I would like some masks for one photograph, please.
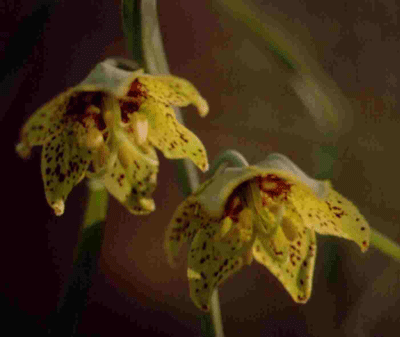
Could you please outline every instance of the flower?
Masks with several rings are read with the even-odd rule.
[[[369,243],[370,229],[368,223],[353,204],[333,189],[330,181],[318,181],[310,178],[288,159],[282,155],[274,154],[258,165],[239,168],[226,168],[205,183],[193,194],[186,199],[176,210],[166,232],[165,247],[169,262],[173,266],[177,265],[179,251],[184,242],[189,241],[190,247],[188,253],[188,276],[191,297],[196,306],[205,311],[209,309],[210,299],[213,289],[254,259],[269,269],[279,280],[296,303],[306,303],[311,294],[313,273],[316,254],[316,233],[338,236],[353,241],[358,244],[363,252],[367,250]]]
[[[192,103],[197,107],[201,116],[208,114],[208,104],[190,82],[173,76],[153,76],[144,74],[142,70],[133,71],[131,65],[126,61],[109,59],[98,64],[87,77],[78,85],[65,91],[41,107],[30,117],[21,130],[20,141],[16,148],[21,157],[28,158],[33,146],[43,146],[41,168],[47,202],[53,208],[56,215],[63,215],[66,199],[72,188],[86,176],[99,178],[112,195],[122,203],[134,214],[146,214],[154,210],[155,206],[151,194],[155,188],[159,162],[154,147],[162,151],[167,158],[189,158],[203,171],[209,169],[205,147],[196,136],[177,121],[172,106],[186,106]],[[122,65],[124,69],[118,68]]]

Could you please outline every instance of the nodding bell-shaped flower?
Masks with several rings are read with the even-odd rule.
[[[151,194],[155,188],[159,162],[154,147],[162,151],[167,158],[189,158],[203,171],[209,169],[205,147],[196,136],[177,121],[172,106],[186,106],[194,103],[202,117],[208,113],[208,104],[190,82],[173,76],[153,76],[144,74],[142,70],[135,70],[128,61],[108,59],[96,66],[88,76],[78,85],[62,93],[40,108],[30,117],[21,130],[20,141],[16,148],[21,157],[28,158],[33,146],[43,146],[41,168],[45,191],[47,201],[57,216],[63,214],[66,199],[72,188],[86,176],[99,178],[111,194],[128,208],[133,214],[146,214],[154,210],[155,206]]]
[[[173,267],[178,261],[178,254],[183,243],[188,241],[190,245],[188,253],[188,275],[191,297],[196,306],[205,311],[209,309],[211,295],[214,289],[230,276],[254,259],[269,269],[279,280],[296,303],[306,303],[311,294],[313,273],[316,254],[316,233],[338,236],[353,241],[358,244],[363,252],[369,247],[370,229],[368,223],[353,204],[333,189],[330,181],[318,181],[309,177],[283,155],[273,154],[256,166],[223,169],[203,185],[177,208],[167,230],[165,241],[165,247],[169,262]]]

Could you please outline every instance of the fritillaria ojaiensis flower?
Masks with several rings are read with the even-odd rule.
[[[21,130],[20,142],[17,146],[17,152],[24,158],[28,157],[33,146],[43,146],[41,168],[46,198],[56,215],[63,215],[66,199],[72,188],[86,176],[99,178],[111,194],[128,208],[133,214],[145,214],[154,210],[155,206],[151,194],[155,188],[158,169],[158,159],[154,147],[162,151],[167,158],[189,158],[203,171],[209,169],[205,147],[196,136],[177,121],[172,106],[186,106],[194,103],[202,117],[208,113],[208,104],[190,82],[173,76],[153,76],[144,74],[142,70],[130,71],[124,69],[131,66],[126,62],[123,69],[117,67],[118,62],[112,58],[98,64],[80,84],[63,92],[40,108],[30,117]]]
[[[221,171],[203,185],[177,208],[167,230],[165,241],[165,247],[169,262],[173,267],[178,261],[178,255],[183,242],[189,242],[188,257],[188,276],[191,297],[196,306],[205,311],[209,310],[211,292],[224,281],[254,259],[269,269],[279,280],[296,303],[306,303],[311,294],[313,274],[316,255],[316,233],[338,236],[353,241],[358,244],[363,252],[369,247],[370,229],[368,223],[353,204],[333,189],[330,181],[318,181],[310,178],[288,159],[282,155],[274,154],[258,165],[239,168],[227,168]]]

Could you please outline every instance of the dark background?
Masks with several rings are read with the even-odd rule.
[[[350,103],[352,110],[342,111],[343,130],[328,140],[287,83],[287,73],[266,48],[250,38],[250,33],[212,1],[181,1],[160,1],[160,23],[172,73],[191,80],[210,104],[210,113],[204,120],[197,116],[193,108],[186,108],[184,113],[187,124],[205,144],[211,161],[222,149],[233,148],[239,150],[253,164],[263,159],[271,152],[283,152],[312,176],[320,171],[318,149],[320,145],[337,147],[338,160],[334,163],[332,180],[336,189],[354,202],[373,226],[399,243],[400,238],[399,215],[399,171],[400,117],[397,110],[400,47],[398,22],[399,8],[395,0],[373,1],[253,1],[262,17],[279,22],[293,41],[310,55],[336,83]],[[55,310],[59,296],[72,269],[73,252],[85,203],[85,184],[81,184],[70,193],[64,217],[55,217],[45,201],[40,172],[40,148],[29,161],[20,160],[14,151],[19,129],[30,114],[55,95],[82,80],[96,63],[110,56],[127,56],[121,25],[119,0],[4,1],[0,3],[0,65],[2,177],[1,294],[6,313],[2,318],[4,330],[11,325],[15,335],[24,332],[45,334],[50,313]],[[306,305],[296,305],[271,273],[255,262],[228,281],[220,290],[221,308],[226,336],[245,334],[255,336],[397,336],[400,316],[399,265],[373,248],[363,255],[355,244],[336,238],[319,237],[313,295]],[[154,194],[158,210],[149,216],[139,217],[130,214],[114,200],[111,201],[100,261],[100,270],[88,294],[88,304],[78,328],[78,334],[94,336],[135,335],[200,336],[199,312],[191,302],[184,267],[174,271],[167,265],[162,247],[164,230],[175,208],[183,200],[173,162],[165,160],[160,153],[161,166],[158,189]],[[318,76],[318,67],[310,64],[311,71]]]

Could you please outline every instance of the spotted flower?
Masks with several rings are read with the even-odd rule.
[[[189,242],[187,271],[191,297],[196,306],[205,311],[209,310],[211,292],[224,281],[254,259],[269,269],[278,279],[296,303],[306,303],[311,294],[313,273],[317,249],[315,232],[328,235],[333,235],[354,241],[364,253],[369,245],[370,229],[368,223],[353,204],[333,189],[330,181],[318,181],[310,178],[288,159],[282,155],[274,154],[258,165],[241,168],[226,168],[204,184],[178,207],[167,230],[165,241],[165,247],[169,262],[173,266],[177,264],[180,249],[184,242]]]
[[[33,146],[43,146],[41,168],[46,198],[56,215],[63,215],[66,199],[72,188],[86,176],[99,178],[110,192],[134,214],[145,214],[154,210],[155,206],[151,194],[155,188],[159,162],[154,148],[159,148],[167,158],[190,158],[203,172],[209,168],[204,146],[196,136],[177,121],[172,106],[186,106],[194,103],[202,117],[208,113],[208,104],[190,82],[173,76],[152,76],[144,74],[142,70],[133,71],[128,62],[109,59],[96,66],[88,76],[78,85],[62,93],[40,108],[30,117],[21,130],[20,141],[16,149],[22,158],[28,157]],[[122,64],[124,69],[118,68]]]

